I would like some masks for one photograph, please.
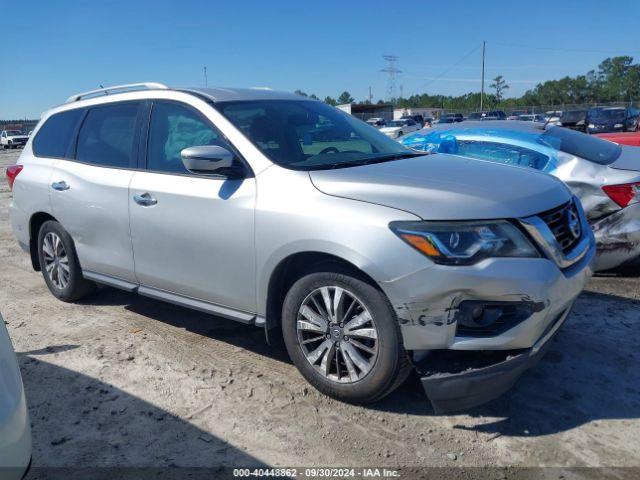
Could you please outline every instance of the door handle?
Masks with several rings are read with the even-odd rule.
[[[157,204],[157,200],[154,198],[148,193],[143,193],[145,194],[137,194],[133,196],[134,201],[138,204],[144,206],[152,206]]]
[[[55,190],[60,191],[64,191],[69,189],[71,187],[64,181],[59,181],[57,182],[52,182],[51,187]]]

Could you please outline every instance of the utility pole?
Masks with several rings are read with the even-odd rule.
[[[395,83],[396,75],[403,72],[394,65],[398,61],[398,57],[394,55],[383,55],[383,59],[388,62],[388,66],[380,70],[381,72],[388,73],[387,96],[388,101],[392,101],[395,97]]]
[[[403,85],[400,85],[400,97],[402,100],[403,96]]]
[[[369,90],[369,103],[372,104],[372,88],[370,85]]]
[[[209,87],[208,86],[207,69],[207,68],[208,67],[204,66],[204,72],[205,88]]]
[[[480,111],[484,110],[483,109],[484,86],[485,80],[485,53],[486,41],[482,41],[482,63],[481,84],[481,88],[480,107]]]

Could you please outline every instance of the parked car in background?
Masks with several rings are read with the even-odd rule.
[[[10,149],[21,147],[25,145],[29,137],[21,132],[17,130],[3,130],[0,133],[0,145],[4,148],[12,148]]]
[[[514,110],[508,115],[506,119],[509,120],[518,120],[521,115],[525,115],[529,114],[529,112],[525,110]]]
[[[573,110],[563,111],[561,116],[559,118],[558,122],[553,122],[550,120],[547,124],[547,128],[554,126],[561,126],[570,129],[582,132],[586,132],[587,122],[587,110]]]
[[[596,134],[597,137],[622,145],[634,146],[635,147],[640,147],[640,132],[636,131],[636,132],[609,133],[601,134]]]
[[[556,110],[554,111],[549,111],[545,112],[545,114],[547,126],[560,126],[560,117],[561,117],[563,113],[564,112],[560,110]]]
[[[441,115],[440,120],[446,119],[446,121],[444,122],[439,122],[442,123],[452,123],[461,122],[465,120],[465,119],[462,113],[449,113],[442,116]]]
[[[379,117],[375,117],[366,120],[366,123],[374,127],[379,129],[385,126],[386,122],[384,118]]]
[[[640,111],[634,108],[612,107],[598,108],[590,109],[587,114],[587,133],[600,133],[619,132],[634,131],[638,130],[638,119]]]
[[[387,121],[385,126],[380,129],[380,131],[389,137],[393,138],[397,138],[405,134],[415,131],[419,130],[423,127],[417,123],[412,119],[400,119],[396,120]]]
[[[546,123],[546,119],[545,115],[541,114],[523,114],[518,116],[518,121],[523,121],[541,123],[543,124]]]
[[[270,90],[236,89],[172,89],[158,83],[107,88],[73,96],[64,104],[45,113],[17,163],[6,170],[13,197],[9,209],[14,234],[55,297],[69,303],[92,293],[97,282],[233,319],[271,332],[280,328],[290,357],[303,376],[321,392],[343,401],[371,403],[398,388],[414,366],[436,411],[468,408],[503,394],[524,370],[539,360],[591,276],[595,243],[579,203],[562,183],[547,175],[493,163],[415,152],[325,102]],[[306,134],[320,124],[331,124],[345,140],[320,140]]]
[[[504,111],[498,110],[492,111],[486,111],[474,112],[470,113],[467,119],[470,120],[506,120],[507,117]]]
[[[428,131],[406,136],[399,141],[414,150],[452,153],[467,157],[530,168],[552,174],[566,183],[581,201],[596,238],[598,248],[596,270],[612,269],[626,263],[636,263],[640,258],[640,149],[619,145],[582,133],[559,127],[554,127],[544,130],[533,122],[467,122],[457,125],[437,126]]]
[[[464,121],[464,117],[460,114],[446,114],[448,115],[443,115],[436,119],[432,122],[432,125],[437,124],[441,124],[458,123]]]
[[[418,114],[419,115],[408,115],[400,117],[401,120],[406,120],[410,119],[417,123],[420,127],[421,129],[424,125],[425,121],[423,116]]]
[[[30,463],[32,447],[31,436],[31,427],[18,363],[2,315],[0,314],[0,450],[0,477],[4,480],[20,480],[24,475]]]

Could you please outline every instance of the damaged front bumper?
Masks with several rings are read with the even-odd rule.
[[[528,349],[512,351],[456,352],[449,350],[433,352],[416,365],[416,369],[420,375],[423,387],[436,413],[444,413],[468,409],[495,399],[510,389],[521,375],[528,369],[532,367],[542,358],[553,338],[568,316],[569,307],[549,326],[548,330],[534,346]]]
[[[458,267],[435,265],[381,284],[392,302],[398,318],[405,348],[410,351],[426,392],[437,412],[465,409],[484,403],[499,396],[511,387],[520,375],[541,357],[549,340],[561,326],[575,300],[592,276],[595,256],[595,243],[592,236],[587,249],[579,261],[562,270],[551,260],[544,258],[501,258],[489,259],[472,266]]]

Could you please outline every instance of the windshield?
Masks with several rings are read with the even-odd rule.
[[[562,114],[560,118],[561,122],[567,123],[568,122],[577,122],[585,119],[586,111],[578,110],[575,111],[567,111]]]
[[[418,155],[374,128],[348,114],[319,101],[295,100],[262,100],[256,101],[221,102],[213,105],[238,128],[268,157],[275,163],[284,167],[297,170],[314,170],[346,167],[391,160]]]
[[[539,142],[566,153],[603,165],[607,165],[612,163],[621,155],[621,149],[619,145],[584,133],[573,130],[560,127],[553,127],[542,134],[539,138]]]
[[[589,117],[594,119],[603,120],[625,120],[625,110],[621,109],[610,110],[606,110],[597,110],[589,112]]]
[[[8,136],[13,136],[22,135],[22,132],[15,130],[11,130],[7,131],[7,133]]]

